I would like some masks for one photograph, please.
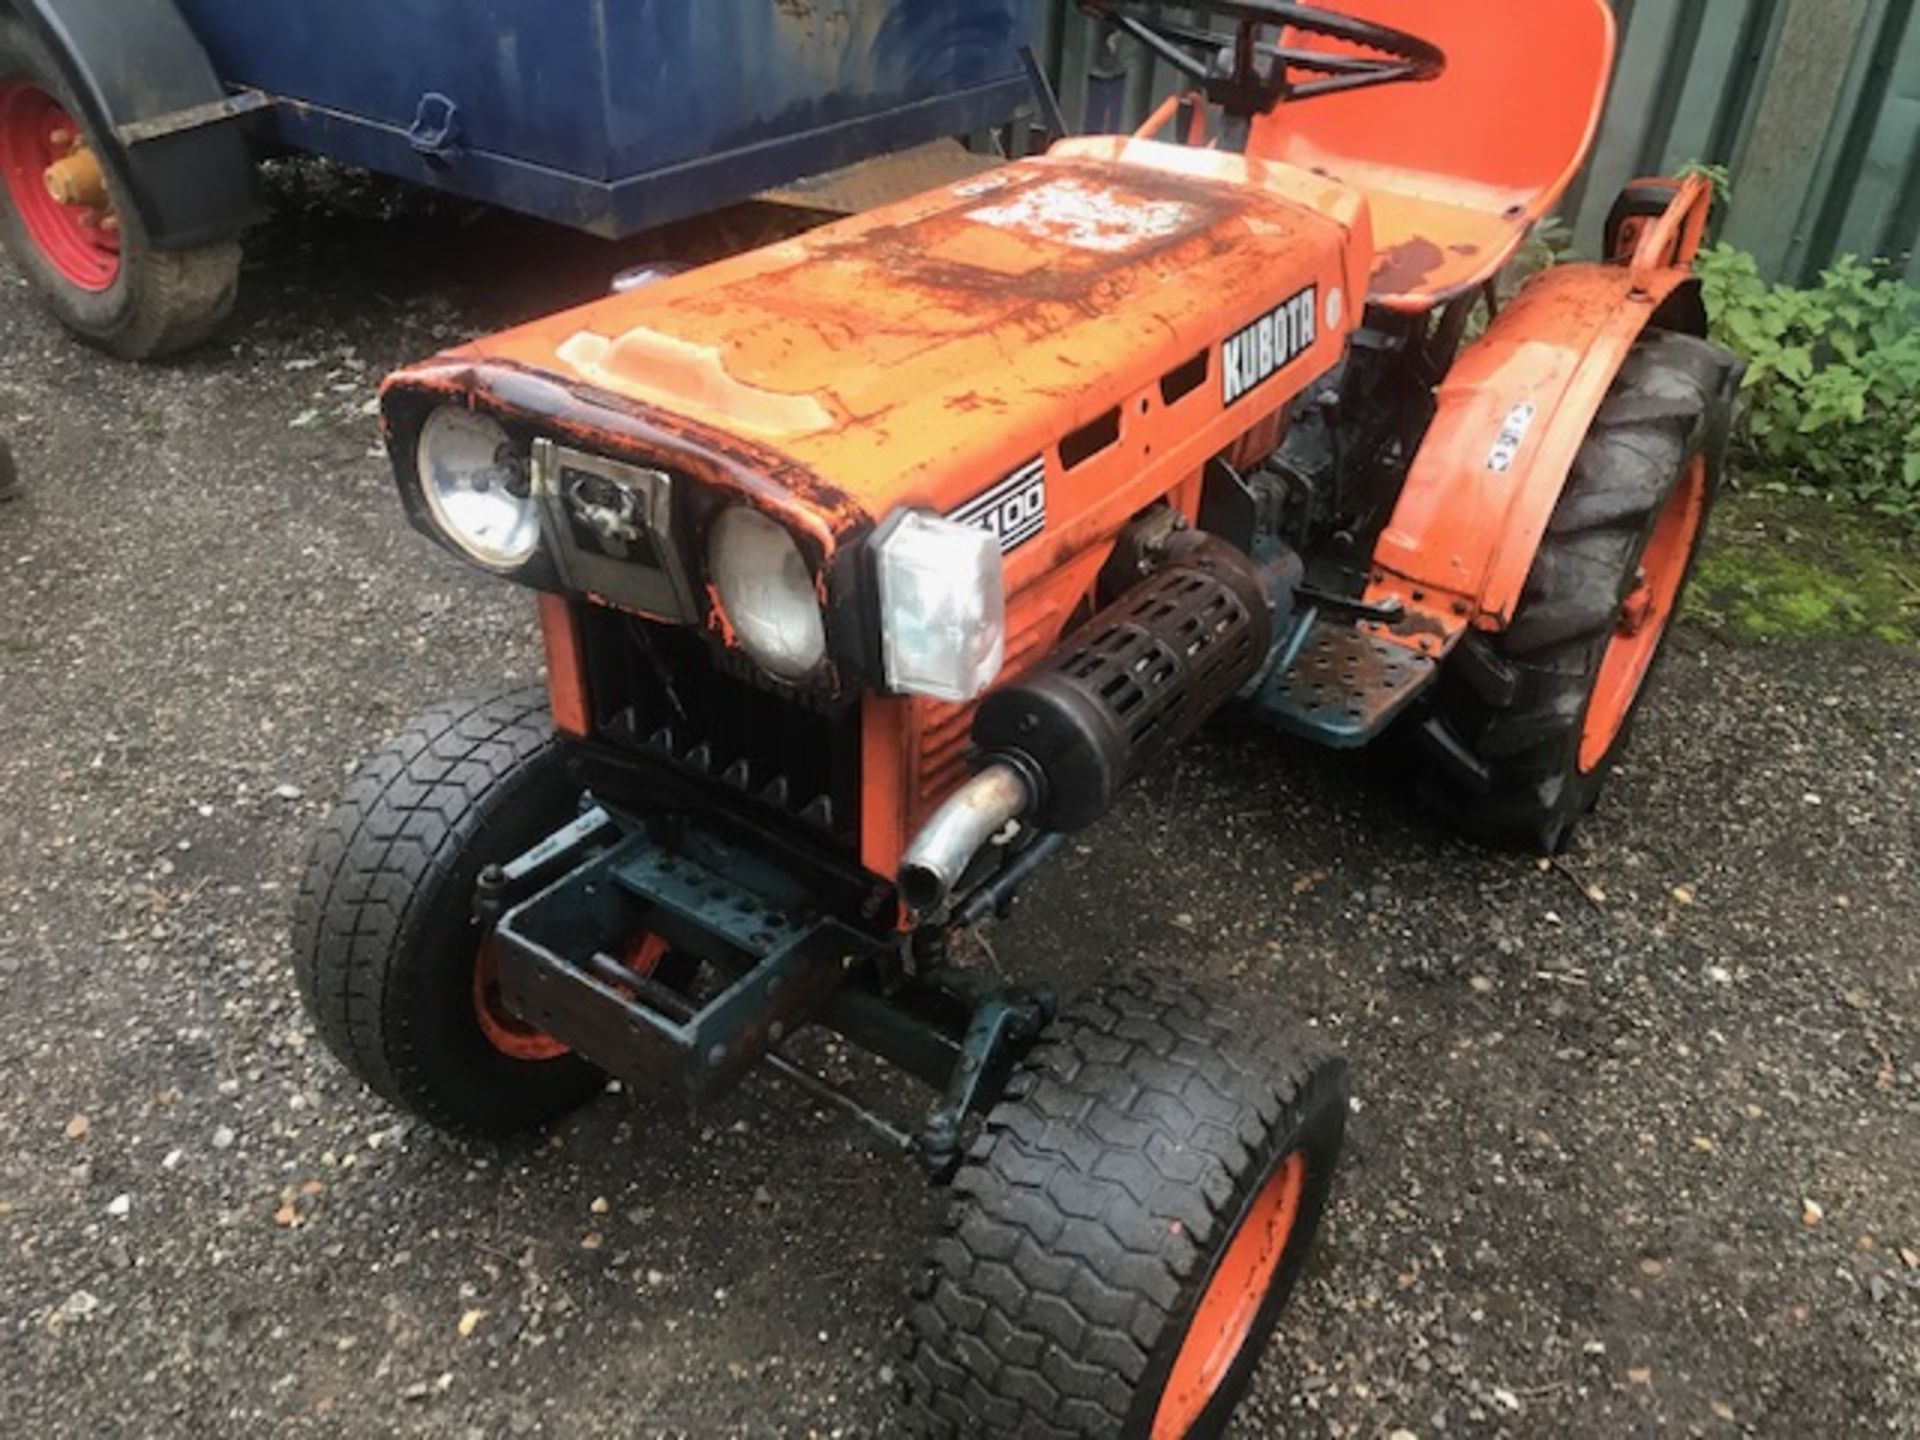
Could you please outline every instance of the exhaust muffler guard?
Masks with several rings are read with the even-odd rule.
[[[1274,604],[1256,562],[1227,543],[1205,535],[1188,535],[1164,564],[1083,625],[1026,676],[986,697],[975,719],[972,737],[987,760],[1007,762],[1029,778],[1036,795],[1026,819],[1045,831],[1073,831],[1091,824],[1110,809],[1120,790],[1197,729],[1256,678],[1272,653]]]

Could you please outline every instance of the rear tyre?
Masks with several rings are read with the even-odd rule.
[[[1718,486],[1740,368],[1736,359],[1704,339],[1652,330],[1631,351],[1578,454],[1510,626],[1498,634],[1470,633],[1448,661],[1424,735],[1438,764],[1426,781],[1426,794],[1466,833],[1490,845],[1547,853],[1564,849],[1580,819],[1591,809],[1625,741],[1690,574]]]
[[[1016,1072],[956,1177],[953,1212],[915,1292],[904,1369],[910,1419],[927,1436],[1118,1437],[1123,1440],[1219,1435],[1246,1387],[1305,1261],[1327,1198],[1343,1136],[1349,1084],[1345,1061],[1303,1032],[1276,1032],[1248,1016],[1246,1004],[1170,978],[1109,981],[1050,1024]]]
[[[242,250],[235,240],[181,250],[159,250],[151,243],[108,154],[112,141],[78,118],[83,113],[59,65],[21,21],[0,15],[0,240],[56,317],[77,336],[124,359],[145,360],[177,352],[205,340],[231,312],[237,293]],[[61,204],[48,194],[45,177],[48,166],[71,154],[76,142],[99,162],[103,190],[98,204]]]
[[[294,912],[294,959],[301,997],[323,1040],[357,1078],[386,1099],[441,1126],[502,1134],[537,1127],[566,1114],[604,1089],[605,1076],[499,1006],[486,959],[485,932],[472,911],[476,884],[483,867],[515,858],[568,821],[579,803],[549,723],[545,688],[529,687],[437,706],[416,720],[362,767],[313,843]]]

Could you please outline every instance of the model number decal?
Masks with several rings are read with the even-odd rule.
[[[997,537],[1003,553],[1009,553],[1043,531],[1046,520],[1046,490],[1044,457],[1036,457],[1004,480],[956,509],[947,517],[952,521],[984,528]]]
[[[1487,469],[1492,472],[1503,474],[1510,470],[1537,414],[1536,406],[1531,402],[1521,402],[1510,410],[1487,460]]]
[[[1318,286],[1309,286],[1225,341],[1222,354],[1223,404],[1231,405],[1310,349],[1317,339]]]

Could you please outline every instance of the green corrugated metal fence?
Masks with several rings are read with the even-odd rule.
[[[1620,53],[1605,121],[1590,164],[1561,206],[1582,250],[1593,251],[1606,211],[1623,183],[1637,175],[1670,173],[1694,160],[1729,167],[1735,199],[1725,222],[1724,237],[1755,252],[1770,275],[1802,282],[1841,253],[1888,258],[1920,284],[1920,0],[1612,0],[1622,22]],[[1137,123],[1156,100],[1179,86],[1165,64],[1151,65],[1130,42],[1111,54],[1100,51],[1096,27],[1068,0],[1049,0],[1037,45],[1057,82],[1071,122],[1083,122],[1088,70],[1126,68],[1124,123]]]

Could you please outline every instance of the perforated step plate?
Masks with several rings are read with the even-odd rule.
[[[1377,738],[1438,673],[1436,661],[1362,632],[1350,620],[1321,618],[1313,621],[1292,665],[1270,678],[1255,696],[1253,706],[1263,718],[1288,732],[1334,748],[1359,748]]]

